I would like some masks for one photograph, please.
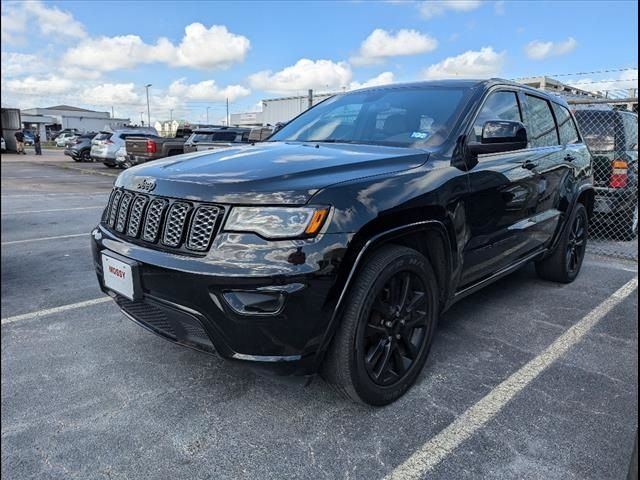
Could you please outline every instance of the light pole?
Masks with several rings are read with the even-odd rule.
[[[153,86],[151,85],[153,84],[146,84],[145,87],[146,91],[147,107],[148,126],[150,126],[150,112],[149,93],[149,87]]]
[[[208,125],[209,123],[209,109],[212,107],[208,106],[206,108],[206,121]]]
[[[172,113],[174,109],[170,109],[170,122],[172,122]]]

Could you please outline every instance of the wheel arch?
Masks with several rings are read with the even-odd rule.
[[[331,318],[323,339],[316,355],[316,366],[319,367],[338,327],[341,313],[344,307],[348,291],[359,271],[365,263],[367,258],[384,245],[393,244],[406,246],[423,254],[429,261],[436,275],[436,279],[439,289],[440,309],[445,307],[452,292],[452,275],[456,244],[452,225],[448,219],[444,207],[429,207],[395,213],[388,218],[379,217],[366,224],[353,238],[344,257],[334,285],[328,297],[328,302],[334,306],[329,310]]]

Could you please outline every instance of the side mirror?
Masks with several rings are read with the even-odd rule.
[[[286,123],[282,122],[278,122],[274,125],[273,132],[271,133],[275,133],[282,129],[285,125],[286,127]]]
[[[467,150],[469,154],[473,155],[505,152],[525,149],[528,142],[526,128],[521,122],[513,121],[507,121],[491,120],[486,122],[483,126],[481,142],[471,142],[467,144]]]

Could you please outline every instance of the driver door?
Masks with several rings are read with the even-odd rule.
[[[528,219],[535,215],[538,203],[540,178],[532,161],[532,153],[527,149],[513,151],[478,155],[477,162],[468,172],[470,188],[464,203],[467,219],[468,238],[463,251],[464,259],[461,288],[473,284],[515,263],[533,250],[536,245],[526,227]],[[468,140],[480,142],[484,123],[489,120],[503,120],[523,122],[523,101],[516,90],[494,90],[487,95],[470,132]]]

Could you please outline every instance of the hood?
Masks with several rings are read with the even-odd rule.
[[[330,185],[368,176],[394,173],[419,166],[427,160],[428,153],[420,149],[368,145],[267,142],[260,144],[185,154],[143,164],[126,170],[116,179],[116,186],[132,190],[149,191],[149,185],[154,185],[152,194],[205,202],[241,204],[304,204],[319,190]]]

